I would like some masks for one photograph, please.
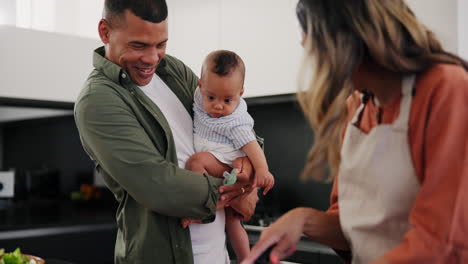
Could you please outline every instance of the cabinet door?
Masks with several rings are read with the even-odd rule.
[[[221,48],[235,51],[244,59],[246,66],[245,96],[253,96],[290,93],[297,91],[297,72],[301,63],[302,49],[300,42],[300,28],[296,18],[295,9],[297,0],[221,0]]]
[[[0,97],[9,97],[42,100],[74,102],[88,75],[92,69],[92,51],[102,44],[96,39],[90,39],[47,32],[24,29],[7,26],[0,26],[0,35],[5,37],[0,43],[0,70],[1,74],[0,81]]]
[[[199,77],[201,68],[204,57],[210,52],[220,48],[219,41],[219,37],[221,29],[220,24],[220,0],[199,0],[195,1],[179,0],[167,0],[169,13],[168,16],[169,38],[167,49],[168,54],[174,55],[190,67]]]
[[[202,62],[205,56],[210,52],[217,49],[226,49],[234,51],[242,57],[246,65],[245,97],[289,93],[295,92],[297,88],[297,71],[301,63],[302,48],[300,44],[300,32],[295,13],[295,6],[298,0],[235,0],[203,0],[197,1],[175,0],[168,0],[169,16],[169,32],[168,53],[174,55],[190,66],[195,73],[199,76]]]

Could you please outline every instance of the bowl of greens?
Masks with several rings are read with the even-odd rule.
[[[18,247],[16,250],[10,253],[6,253],[4,249],[0,249],[0,264],[45,264],[45,261],[41,258],[30,255],[24,254],[23,255]]]

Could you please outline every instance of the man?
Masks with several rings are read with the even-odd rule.
[[[250,195],[244,194],[247,187],[239,183],[228,187],[222,185],[221,179],[184,170],[185,162],[194,152],[192,138],[192,110],[193,96],[198,80],[194,73],[180,61],[164,53],[168,39],[167,20],[167,7],[164,0],[105,0],[104,17],[99,23],[99,34],[104,46],[95,50],[93,61],[95,69],[88,78],[75,106],[75,119],[84,148],[96,164],[96,168],[118,200],[117,221],[118,230],[115,251],[115,263],[193,263],[195,254],[195,263],[214,263],[215,257],[209,262],[205,260],[215,256],[227,256],[224,241],[220,245],[210,244],[207,250],[192,250],[191,241],[204,239],[211,231],[224,232],[224,221],[215,210],[229,204],[233,204],[246,197],[250,199],[250,215],[257,199],[256,191]],[[180,218],[201,219],[205,224],[201,225],[195,224],[188,229],[181,228]],[[252,168],[250,162],[246,161],[242,172],[250,176]]]

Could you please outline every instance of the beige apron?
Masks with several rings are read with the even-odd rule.
[[[400,243],[404,234],[410,229],[409,214],[419,189],[419,183],[412,162],[408,140],[408,126],[412,97],[412,90],[414,83],[414,76],[403,78],[402,87],[402,98],[399,116],[392,124],[382,124],[375,127],[367,134],[355,126],[364,108],[363,103],[356,112],[346,131],[341,152],[342,158],[339,170],[339,178],[338,182],[340,222],[345,236],[350,244],[353,256],[352,264],[368,263],[380,257]]]

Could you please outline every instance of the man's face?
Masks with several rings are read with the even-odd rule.
[[[99,24],[99,31],[101,39],[105,45],[106,49],[106,58],[124,69],[129,74],[131,79],[136,85],[141,86],[147,85],[153,77],[156,68],[165,54],[168,37],[168,32],[167,19],[159,23],[154,23],[146,21],[135,15],[130,10],[126,10],[122,18],[116,18],[111,26],[106,20],[102,20]]]
[[[206,113],[214,118],[230,115],[236,108],[243,93],[243,78],[238,70],[227,76],[220,76],[207,70],[200,81],[199,84],[203,107]]]

